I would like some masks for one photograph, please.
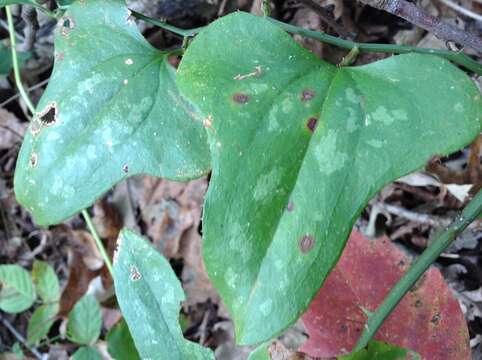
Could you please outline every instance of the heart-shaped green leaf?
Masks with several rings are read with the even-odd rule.
[[[38,224],[45,225],[59,222],[91,204],[114,184],[131,175],[144,173],[176,180],[185,180],[201,176],[209,170],[209,153],[205,133],[199,120],[197,110],[181,96],[175,83],[175,72],[168,61],[168,53],[158,51],[150,46],[138,30],[123,1],[113,0],[104,1],[94,0],[86,2],[75,2],[59,21],[55,36],[56,61],[49,85],[38,105],[38,110],[26,136],[19,156],[15,177],[15,192],[20,203],[31,210]]]
[[[79,344],[86,345],[90,345],[96,342],[100,334],[102,324],[101,309],[96,299],[92,295],[88,294],[82,297],[75,305],[71,312],[69,314],[67,326],[67,333],[70,340]]]
[[[21,266],[12,264],[13,265],[0,265],[0,310],[11,313],[19,313],[29,308],[34,302],[36,298],[36,295],[32,279],[29,273],[24,269]]]
[[[242,344],[256,343],[273,337],[297,319],[306,308],[339,258],[355,220],[367,203],[383,185],[422,166],[432,155],[451,153],[471,141],[480,131],[482,106],[479,91],[465,74],[447,61],[435,56],[411,54],[397,56],[365,66],[338,68],[320,60],[294,42],[290,36],[267,20],[240,12],[218,20],[197,36],[186,52],[178,73],[178,84],[184,94],[200,107],[206,117],[204,122],[210,137],[213,173],[204,209],[204,256],[209,274],[235,321],[238,342]]]
[[[124,229],[119,236],[118,245],[114,261],[114,279],[116,294],[120,307],[131,332],[138,351],[142,358],[179,360],[190,359],[214,359],[212,352],[208,349],[184,339],[179,323],[180,304],[185,298],[184,293],[178,279],[166,259],[145,240],[132,231]]]

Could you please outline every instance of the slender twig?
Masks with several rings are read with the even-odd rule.
[[[439,0],[443,3],[454,10],[466,16],[476,20],[482,22],[482,15],[476,14],[476,13],[465,8],[464,7],[457,4],[451,0]]]
[[[10,38],[11,48],[12,63],[13,67],[16,85],[21,95],[27,106],[32,114],[35,114],[35,108],[28,96],[22,84],[21,80],[19,67],[17,55],[16,50],[16,45],[15,32],[13,24],[13,20],[10,8],[10,6],[6,6],[5,10],[6,10],[7,19]]]
[[[37,359],[42,360],[43,358],[42,354],[35,348],[29,345],[25,338],[5,319],[2,317],[0,317],[0,320],[5,327],[15,336],[15,338],[23,344]]]
[[[86,209],[82,210],[82,214],[87,225],[95,241],[101,255],[111,275],[112,277],[113,275],[113,269],[111,261],[109,257],[97,231],[89,214],[88,213]]]
[[[26,89],[26,92],[29,92],[41,87],[49,82],[50,78],[48,78]],[[0,108],[4,107],[11,102],[15,100],[22,95],[19,93],[18,93],[3,101],[5,102],[0,103]]]
[[[329,26],[337,33],[341,36],[345,38],[352,39],[354,38],[354,34],[348,32],[340,25],[339,25],[327,10],[313,0],[297,0],[313,11],[317,13],[321,20],[323,22]]]
[[[435,240],[429,246],[417,259],[401,279],[391,290],[382,303],[374,313],[368,313],[368,319],[363,332],[356,345],[353,351],[358,351],[365,347],[375,334],[384,321],[399,303],[403,297],[413,286],[423,274],[440,255],[467,226],[482,213],[482,189],[475,196],[471,202],[466,206],[461,215],[457,216],[450,226]]]
[[[289,33],[296,34],[311,38],[333,45],[350,50],[356,47],[362,52],[370,52],[393,53],[399,54],[406,53],[419,53],[436,55],[447,59],[477,74],[482,75],[482,65],[468,56],[460,52],[455,52],[447,50],[423,48],[409,46],[390,44],[364,43],[360,43],[343,39],[323,33],[306,29],[279,21],[269,17],[266,18]],[[191,29],[182,29],[151,18],[131,10],[133,16],[154,25],[170,31],[182,36],[192,36],[198,33],[206,27],[202,27]]]
[[[352,48],[347,55],[343,57],[341,61],[338,65],[338,67],[342,67],[351,65],[356,59],[360,51],[358,47],[356,47],[356,46]]]
[[[460,29],[455,26],[445,22],[421,9],[414,4],[404,0],[358,0],[364,3],[375,8],[388,12],[405,20],[432,33],[439,38],[448,41],[452,41],[461,45],[469,47],[482,54],[482,38],[471,33]]]

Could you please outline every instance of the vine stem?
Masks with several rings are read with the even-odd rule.
[[[420,48],[412,46],[389,44],[367,43],[360,43],[343,39],[323,33],[306,29],[279,21],[267,16],[265,18],[290,33],[312,38],[322,42],[350,50],[357,48],[361,52],[369,52],[392,53],[400,54],[407,53],[416,53],[436,55],[447,59],[479,75],[482,75],[482,65],[461,52],[456,52],[448,50],[425,48]],[[158,20],[149,17],[132,10],[130,10],[133,16],[148,23],[172,32],[184,37],[189,36],[194,36],[207,26],[190,29],[182,29]]]
[[[12,66],[13,66],[15,82],[18,89],[22,98],[25,102],[29,110],[33,114],[31,115],[35,114],[35,107],[32,103],[27,94],[24,88],[21,80],[19,67],[16,49],[16,44],[15,31],[10,6],[6,6],[5,8],[7,19],[10,41],[11,48]]]
[[[482,213],[482,190],[480,190],[464,209],[461,215],[457,216],[450,226],[435,240],[429,246],[417,259],[394,287],[390,291],[376,311],[368,314],[368,319],[363,332],[353,350],[355,352],[364,348],[376,333],[384,321],[390,314],[398,304],[404,296],[431,265],[452,242],[468,225]]]
[[[87,225],[95,241],[101,255],[112,277],[114,276],[113,268],[112,264],[100,237],[87,210],[83,209],[85,210],[82,210],[82,214]]]

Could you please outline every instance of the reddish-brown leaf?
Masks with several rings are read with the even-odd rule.
[[[374,311],[392,287],[409,267],[409,259],[388,238],[382,238],[371,242],[359,233],[353,232],[339,262],[302,318],[310,338],[300,349],[304,352],[315,357],[328,357],[348,353],[354,346],[362,331],[367,318],[363,309]],[[470,359],[470,354],[468,330],[458,303],[452,295],[441,274],[436,268],[431,268],[404,298],[377,333],[376,339],[410,349],[418,353],[425,359]]]

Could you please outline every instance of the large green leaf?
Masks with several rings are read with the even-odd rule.
[[[119,0],[75,2],[59,22],[55,36],[56,61],[49,85],[39,103],[35,117],[26,136],[18,159],[15,177],[15,192],[20,203],[31,210],[38,224],[45,225],[59,222],[88,206],[114,184],[131,175],[144,173],[176,180],[185,180],[201,176],[207,172],[209,165],[209,151],[197,110],[179,94],[175,81],[175,72],[168,61],[168,54],[152,48],[139,32],[123,2]]]
[[[32,305],[36,298],[35,292],[31,277],[29,273],[19,265],[0,265],[0,310],[12,313],[18,313],[27,309]]]
[[[97,300],[91,295],[84,295],[75,305],[71,312],[69,314],[67,326],[67,334],[70,340],[79,344],[88,345],[95,343],[99,337],[102,325],[101,311]]]
[[[482,107],[478,90],[465,74],[447,61],[438,57],[412,54],[397,56],[365,66],[338,68],[320,60],[294,42],[288,34],[265,19],[239,12],[214,22],[194,40],[186,52],[178,73],[178,84],[185,95],[199,105],[205,116],[211,145],[213,174],[205,203],[203,224],[204,238],[203,252],[209,275],[234,319],[238,343],[245,344],[260,342],[276,335],[297,319],[306,308],[339,258],[356,218],[367,203],[383,185],[422,166],[432,155],[451,153],[469,142],[479,133]]]
[[[179,323],[180,303],[186,298],[178,279],[165,258],[142,238],[130,230],[124,229],[119,236],[118,247],[114,262],[114,279],[116,294],[121,310],[128,325],[141,358],[180,360],[189,359],[214,359],[212,352],[208,349],[184,339]]]

